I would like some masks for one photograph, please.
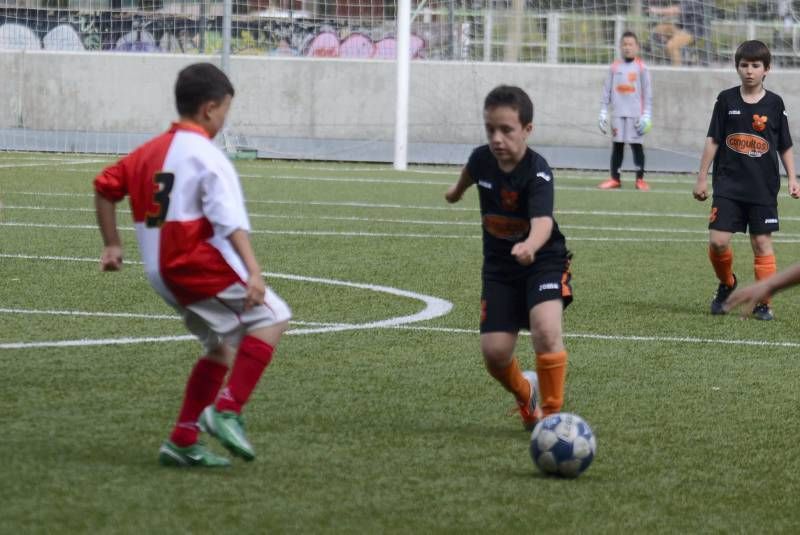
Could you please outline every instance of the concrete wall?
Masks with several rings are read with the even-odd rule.
[[[161,131],[175,116],[172,92],[177,71],[200,57],[162,54],[0,51],[0,129],[18,128],[59,131],[149,133]],[[232,76],[237,92],[230,122],[236,132],[251,136],[364,140],[392,140],[393,132],[395,90],[393,62],[293,58],[233,57]],[[412,63],[410,127],[411,143],[483,143],[481,111],[482,99],[491,88],[501,83],[520,85],[533,97],[535,108],[534,145],[551,146],[607,147],[608,139],[599,134],[596,124],[600,90],[608,68],[601,66],[416,62]],[[739,82],[733,66],[722,69],[680,69],[668,67],[652,67],[654,87],[654,127],[647,139],[647,146],[684,153],[701,151],[716,93]],[[766,85],[783,96],[790,113],[800,109],[800,71],[771,72]],[[793,135],[800,140],[800,122],[790,115]]]

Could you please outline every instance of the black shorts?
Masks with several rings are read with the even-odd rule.
[[[556,271],[549,267],[539,272],[535,272],[526,278],[504,281],[484,278],[481,297],[480,322],[480,332],[509,332],[516,333],[521,329],[528,329],[530,325],[530,310],[536,305],[543,302],[558,299],[562,300],[565,309],[572,301],[571,272],[568,264],[562,271]]]
[[[708,228],[712,230],[716,230],[735,233],[740,232],[744,233],[748,231],[752,235],[768,234],[779,230],[779,223],[777,207],[746,203],[725,198],[718,198],[713,199]]]

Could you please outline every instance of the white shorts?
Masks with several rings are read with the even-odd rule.
[[[628,143],[639,144],[643,143],[643,137],[638,134],[635,126],[637,119],[630,117],[612,117],[611,122],[613,141],[619,143]]]
[[[205,347],[206,351],[210,351],[224,344],[236,348],[246,333],[255,329],[281,323],[291,319],[291,309],[270,287],[266,288],[265,303],[245,311],[244,307],[246,288],[242,283],[235,283],[219,293],[215,297],[196,302],[186,307],[178,307],[178,311],[182,314],[184,322],[190,332],[196,336]]]

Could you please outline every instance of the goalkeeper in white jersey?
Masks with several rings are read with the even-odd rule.
[[[636,169],[636,189],[648,192],[649,186],[644,179],[644,171],[645,161],[643,145],[643,136],[651,129],[652,93],[652,85],[649,71],[643,61],[638,57],[639,45],[636,34],[626,30],[621,39],[620,46],[622,58],[614,61],[611,65],[603,87],[599,120],[599,129],[606,135],[610,125],[613,139],[609,178],[599,184],[599,189],[613,189],[621,187],[620,169],[623,159],[624,143],[630,144]],[[609,117],[609,105],[612,110]]]

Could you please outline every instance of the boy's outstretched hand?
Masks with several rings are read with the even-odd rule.
[[[101,271],[117,271],[121,269],[123,263],[122,248],[119,246],[113,245],[115,246],[108,246],[104,247],[101,257],[100,264]]]
[[[770,288],[765,279],[747,287],[735,290],[727,299],[723,304],[723,308],[727,313],[738,306],[742,305],[741,314],[743,318],[749,317],[755,306],[759,303],[765,302],[770,296]]]

